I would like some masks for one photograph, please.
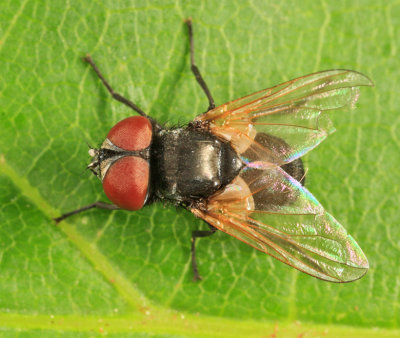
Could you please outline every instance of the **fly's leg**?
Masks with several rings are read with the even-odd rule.
[[[57,223],[58,223],[67,218],[71,216],[82,212],[93,208],[97,208],[101,209],[112,210],[120,209],[119,207],[113,204],[112,204],[99,201],[96,202],[83,207],[64,214],[59,217],[53,219]]]
[[[207,237],[213,235],[217,230],[216,228],[210,225],[209,224],[210,230],[206,231],[204,231],[196,230],[192,232],[192,242],[191,249],[192,265],[194,277],[193,279],[194,281],[201,280],[202,278],[199,274],[196,259],[196,251],[195,244],[196,238],[198,238]]]
[[[124,104],[134,110],[139,114],[145,117],[149,118],[146,113],[145,113],[136,105],[131,101],[119,94],[115,92],[106,80],[90,56],[91,55],[87,55],[84,59],[84,61],[88,62],[90,64],[97,75],[103,83],[107,89],[114,99]]]
[[[207,111],[211,110],[216,107],[215,106],[214,100],[208,88],[208,87],[200,73],[199,69],[195,63],[194,56],[194,46],[193,33],[191,17],[185,20],[186,25],[187,23],[189,36],[190,44],[191,68],[191,69],[197,81],[206,95],[209,101],[209,106]]]

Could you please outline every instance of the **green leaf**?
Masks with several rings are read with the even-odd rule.
[[[400,71],[399,52],[400,2],[352,1],[209,1],[194,3],[186,1],[95,1],[3,0],[0,5],[0,325],[5,336],[22,333],[34,336],[90,335],[94,332],[151,336],[260,336],[275,333],[289,337],[305,333],[336,336],[395,336],[400,334],[400,281],[398,263],[400,259],[399,194],[399,147]],[[354,69],[368,75],[375,83],[375,88],[362,88],[356,110],[336,112],[332,116],[337,132],[304,159],[307,168],[307,187],[361,245],[372,267],[362,280],[343,285],[326,283],[300,273],[222,233],[198,241],[198,264],[204,281],[193,283],[190,261],[191,231],[206,226],[186,211],[158,204],[136,212],[93,210],[70,218],[57,226],[51,218],[98,200],[106,200],[99,181],[84,170],[88,162],[87,143],[98,146],[116,122],[132,114],[128,108],[112,99],[82,57],[89,53],[118,92],[128,97],[154,118],[170,126],[187,123],[208,107],[207,100],[190,71],[188,38],[183,19],[193,17],[197,63],[218,104],[314,71],[338,68]]]

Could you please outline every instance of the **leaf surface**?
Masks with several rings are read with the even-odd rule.
[[[398,56],[400,29],[400,4],[397,0],[383,4],[370,1],[288,1],[284,2],[234,1],[188,3],[184,1],[94,1],[4,0],[0,5],[0,304],[0,325],[10,336],[21,329],[33,335],[51,336],[58,331],[73,336],[94,332],[178,335],[220,336],[263,335],[277,332],[291,336],[303,333],[336,335],[350,332],[354,335],[373,336],[372,327],[379,327],[381,335],[399,335],[400,279],[398,264],[400,258],[399,195],[399,150],[400,64]],[[223,103],[302,75],[325,69],[353,69],[368,75],[375,83],[375,88],[363,88],[355,110],[343,110],[331,116],[338,131],[304,158],[307,169],[307,187],[358,242],[369,259],[371,270],[359,281],[343,285],[325,283],[298,272],[222,233],[198,241],[198,261],[203,282],[193,284],[190,262],[190,231],[207,226],[187,212],[159,204],[136,212],[95,210],[71,218],[56,227],[51,218],[97,200],[106,200],[99,181],[84,170],[89,160],[86,143],[98,146],[115,122],[133,114],[128,108],[113,100],[82,58],[89,52],[116,91],[128,97],[154,118],[170,126],[184,124],[206,110],[208,103],[190,71],[187,32],[182,20],[190,15],[193,19],[197,63],[217,103]]]

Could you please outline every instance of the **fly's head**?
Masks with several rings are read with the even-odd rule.
[[[142,116],[131,116],[119,122],[110,130],[100,148],[94,148],[90,147],[89,154],[92,158],[91,163],[86,167],[102,181],[104,191],[108,198],[116,205],[122,209],[131,210],[137,210],[142,208],[148,199],[149,195],[150,173],[150,147],[153,133],[151,121],[147,118]]]

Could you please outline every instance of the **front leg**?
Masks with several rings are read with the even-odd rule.
[[[111,86],[105,78],[95,63],[92,59],[90,55],[87,55],[84,59],[84,61],[88,62],[91,66],[106,88],[113,98],[118,101],[124,104],[135,111],[142,116],[149,118],[146,113],[135,104],[131,101],[120,94],[115,92]]]
[[[58,223],[67,218],[71,216],[93,208],[97,208],[109,210],[113,210],[120,209],[119,207],[113,204],[108,203],[100,201],[98,201],[93,203],[77,209],[70,212],[64,214],[54,219],[55,222]]]

